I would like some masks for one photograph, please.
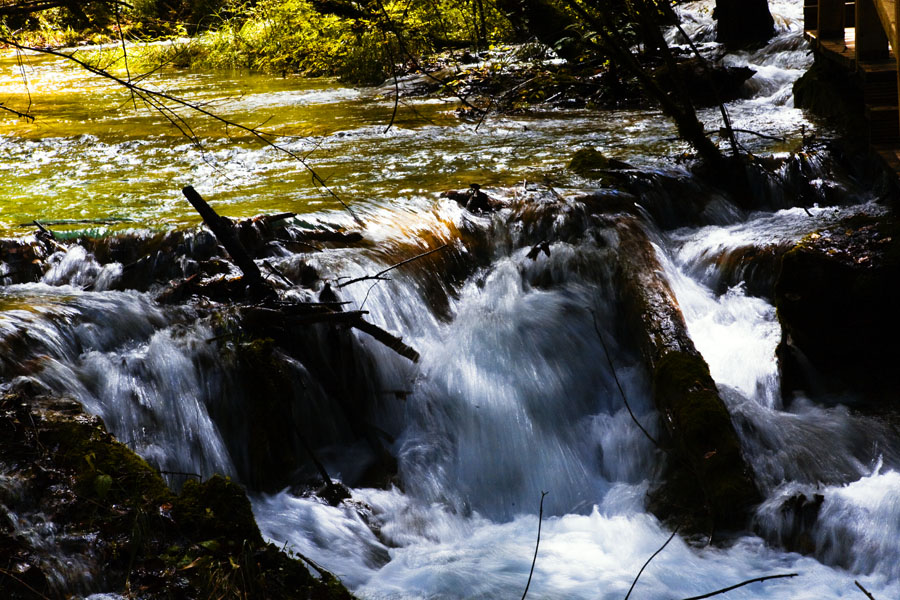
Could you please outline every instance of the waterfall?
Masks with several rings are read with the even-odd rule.
[[[357,207],[366,224],[363,244],[299,253],[283,240],[271,246],[271,262],[284,271],[306,263],[338,285],[445,243],[439,270],[418,261],[390,272],[390,280],[361,282],[338,290],[341,299],[418,350],[422,359],[415,365],[360,333],[310,331],[303,356],[272,352],[290,383],[282,390],[290,418],[281,423],[255,423],[253,409],[265,399],[233,357],[251,344],[225,329],[231,316],[213,305],[160,306],[151,292],[118,291],[128,265],[102,260],[78,246],[53,254],[41,282],[0,287],[0,390],[24,387],[76,400],[179,487],[186,477],[224,473],[246,484],[264,537],[314,560],[365,599],[512,598],[522,594],[534,554],[542,493],[547,492],[530,598],[623,598],[644,563],[673,533],[648,510],[648,494],[660,479],[664,457],[635,423],[637,419],[653,438],[662,434],[641,349],[629,336],[616,277],[618,244],[615,227],[585,206],[603,201],[640,215],[695,346],[707,362],[764,497],[752,517],[752,528],[712,547],[679,535],[647,566],[633,597],[665,599],[698,595],[756,577],[796,571],[800,576],[747,586],[733,598],[836,598],[857,597],[856,579],[880,598],[900,597],[900,444],[891,425],[836,403],[825,406],[800,396],[784,407],[775,355],[781,332],[771,298],[760,292],[773,272],[729,269],[729,259],[760,248],[777,253],[815,230],[854,214],[881,211],[851,182],[831,178],[812,157],[809,169],[820,169],[821,199],[841,195],[849,206],[749,213],[701,185],[683,184],[679,196],[663,183],[691,179],[682,167],[657,160],[678,142],[661,142],[673,129],[657,115],[623,111],[598,122],[581,113],[542,120],[511,117],[489,123],[479,132],[445,121],[385,133],[355,113],[346,128],[327,138],[325,165],[348,175],[347,190],[377,196]],[[791,137],[812,123],[792,105],[791,84],[808,66],[799,1],[772,1],[777,33],[768,48],[731,55],[729,64],[754,68],[743,99],[727,106],[736,127]],[[573,147],[590,141],[638,165],[641,195],[608,190],[600,200],[575,199],[590,184],[569,174],[557,191],[526,181],[536,169],[560,169]],[[375,456],[328,391],[345,372],[321,369],[322,356],[341,344],[354,348],[348,371],[361,381],[371,427],[398,465],[392,484],[368,488],[365,472]],[[362,92],[321,89],[321,82],[300,92],[280,91],[232,101],[239,111],[293,103],[316,105],[379,101]],[[478,179],[507,206],[495,215],[473,216],[434,192],[459,180],[459,172]],[[221,143],[215,145],[216,158],[240,162],[239,175],[260,187],[286,170],[269,152]],[[352,498],[333,507],[311,493],[299,438],[309,439],[331,476],[350,485]],[[314,198],[291,224],[292,233],[353,224],[348,216]],[[679,5],[686,31],[705,48],[712,40],[711,0]],[[59,141],[60,146],[83,149],[76,169],[89,170],[92,152],[117,157],[126,142],[79,137]],[[665,221],[690,195],[706,195],[697,225],[672,230]],[[9,527],[48,549],[55,543],[52,525],[19,519]],[[157,207],[139,206],[139,218],[191,222],[169,198]],[[90,588],[89,564],[57,565],[62,580]],[[230,184],[227,207],[282,210],[275,200],[243,205],[242,191]],[[263,435],[278,437],[269,455],[254,449]],[[30,141],[28,151],[51,161],[45,142]],[[376,161],[382,174],[370,189],[366,178]],[[172,149],[155,149],[150,155],[167,164]],[[284,463],[261,465],[260,456],[279,454]],[[0,491],[14,489],[0,464]],[[703,111],[703,120],[716,127],[718,111]],[[548,252],[529,257],[531,247],[544,241]],[[215,169],[201,168],[211,192]],[[746,138],[751,151],[769,142]],[[308,139],[289,147],[305,154]]]

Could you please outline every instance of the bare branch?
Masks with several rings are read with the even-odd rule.
[[[855,585],[870,599],[868,600],[875,600],[874,596],[861,584],[860,584],[858,580],[854,580]]]
[[[351,284],[363,281],[376,279],[379,280],[384,280],[383,275],[394,269],[447,248],[450,245],[446,243],[439,247],[425,252],[397,263],[373,275],[368,275],[350,280],[337,285],[338,289],[340,289]]]
[[[539,519],[537,537],[534,555],[529,575],[525,589],[523,593],[522,600],[525,600],[526,596],[528,592],[533,575],[537,559],[540,541],[542,524],[543,506],[544,498],[549,492],[542,491],[541,495],[539,511]]]
[[[628,600],[634,588],[640,577],[646,568],[655,557],[663,551],[676,535],[679,527],[676,527],[672,532],[672,533],[663,545],[652,554],[643,565],[635,577],[624,599],[624,600]]]
[[[750,579],[734,585],[705,594],[682,599],[684,600],[700,600],[728,592],[733,590],[753,583],[782,578],[792,578],[798,576],[798,573],[790,573],[786,574],[771,575]]]
[[[595,311],[589,309],[592,315],[594,327],[605,353],[612,374],[621,396],[624,404],[631,418],[640,430],[658,449],[663,450],[660,444],[646,429],[637,418],[631,408],[612,361],[610,352],[597,322]]]

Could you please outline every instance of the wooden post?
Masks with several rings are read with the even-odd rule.
[[[819,0],[818,19],[818,37],[821,39],[844,39],[844,24],[845,0]]]
[[[874,0],[857,0],[855,4],[855,40],[857,61],[863,61],[883,59],[888,57],[888,37],[877,11]]]
[[[900,48],[898,48],[898,41],[900,41],[900,1],[896,0],[894,1],[893,30],[888,32],[889,40],[896,62],[896,67],[898,83],[898,101],[900,101]],[[900,116],[900,111],[898,111],[898,116]]]

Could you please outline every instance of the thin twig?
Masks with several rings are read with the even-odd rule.
[[[524,592],[521,600],[525,600],[527,594],[531,583],[537,559],[541,535],[543,508],[544,498],[549,492],[542,491],[541,495],[539,511],[539,519],[536,544],[532,563],[529,575]]]
[[[754,135],[758,137],[775,141],[784,142],[786,138],[771,135],[751,130],[738,128],[732,128],[732,131]]]
[[[351,284],[363,281],[377,279],[384,279],[383,275],[394,269],[447,248],[450,244],[446,243],[439,247],[425,252],[395,264],[373,275],[368,275],[350,280],[337,285],[337,288],[340,289]]]
[[[874,596],[857,580],[854,580],[855,585],[870,599],[868,600],[875,600]]]
[[[33,115],[21,112],[11,108],[7,107],[0,102],[0,110],[2,110],[13,114],[19,117],[27,120],[31,122],[35,122],[35,118]]]
[[[202,476],[200,474],[188,472],[174,471],[162,470],[157,471],[162,475],[174,475],[190,477],[194,477],[198,479],[198,480],[202,480]]]
[[[684,600],[700,600],[728,592],[741,587],[754,583],[774,579],[795,577],[799,575],[798,573],[791,573],[785,574],[772,575],[755,578],[718,590],[705,594],[682,599]]]
[[[50,600],[50,598],[41,593],[26,582],[9,571],[5,569],[0,568],[0,574],[5,575],[16,581],[36,595],[44,600]]]
[[[128,82],[131,83],[132,79],[128,61],[127,47],[121,22],[120,13],[120,7],[117,3],[115,6],[115,15],[116,25],[119,35],[123,52],[124,65]],[[137,103],[134,91],[132,89],[131,98],[134,109],[137,110]]]
[[[624,599],[624,600],[628,600],[635,586],[645,569],[656,556],[663,551],[676,535],[680,526],[676,526],[672,533],[663,545],[652,554],[643,565],[634,579]]]
[[[599,338],[615,381],[626,408],[631,418],[643,434],[659,449],[663,449],[659,442],[647,431],[637,418],[631,408],[612,361],[610,352],[597,322],[596,314],[593,309],[589,309],[591,313],[595,330]]]

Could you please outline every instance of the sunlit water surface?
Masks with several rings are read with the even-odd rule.
[[[501,256],[450,295],[449,320],[436,317],[415,280],[401,275],[370,290],[348,288],[345,298],[370,310],[372,320],[400,334],[423,355],[416,367],[366,340],[382,385],[409,393],[384,405],[382,418],[401,425],[393,445],[405,490],[354,489],[354,503],[333,507],[289,493],[253,494],[254,509],[263,534],[331,570],[362,598],[520,598],[531,567],[542,491],[546,493],[540,549],[529,598],[623,598],[644,561],[671,535],[646,509],[646,494],[659,459],[623,407],[599,332],[606,332],[609,355],[638,419],[655,423],[648,381],[632,349],[615,339],[615,297],[603,248],[557,242],[550,256],[529,261],[525,248]],[[716,295],[710,257],[741,246],[788,243],[857,209],[794,209],[739,218],[739,211],[725,212],[720,225],[655,234],[656,250],[692,334],[744,435],[744,448],[767,498],[753,519],[758,533],[775,540],[786,526],[780,503],[794,493],[823,493],[826,498],[813,533],[815,556],[784,552],[749,533],[726,548],[696,548],[677,536],[644,572],[632,596],[657,600],[693,596],[755,577],[796,571],[800,576],[743,587],[728,598],[859,598],[856,578],[880,598],[900,598],[900,483],[894,438],[886,427],[837,407],[824,408],[799,398],[788,412],[782,408],[774,352],[780,333],[772,304],[738,286]],[[525,181],[551,183],[562,195],[590,189],[591,183],[564,171],[575,148],[591,145],[645,170],[680,171],[672,158],[684,150],[667,120],[651,111],[547,111],[531,116],[491,116],[481,125],[459,122],[453,101],[404,99],[392,127],[389,89],[350,89],[329,81],[239,74],[162,71],[146,84],[203,105],[232,121],[266,128],[278,145],[304,158],[366,223],[365,235],[374,241],[413,240],[422,232],[446,239],[449,225],[469,218],[437,193],[477,181],[499,196],[512,197]],[[182,111],[203,142],[199,148],[120,88],[52,57],[4,55],[0,62],[0,102],[25,110],[24,81],[31,95],[34,124],[4,116],[0,129],[0,234],[25,235],[35,219],[62,230],[142,229],[194,225],[199,220],[179,193],[191,183],[225,216],[287,211],[350,226],[353,220],[336,201],[310,183],[310,174],[291,157],[238,130]],[[236,459],[209,409],[217,403],[237,402],[216,359],[211,330],[187,309],[162,309],[141,293],[103,291],[117,267],[101,267],[81,250],[70,250],[40,284],[6,287],[0,294],[0,336],[25,339],[47,388],[76,397],[124,440],[164,471],[237,474]],[[748,147],[776,152],[795,146],[808,120],[792,105],[791,84],[811,63],[800,35],[800,3],[772,1],[779,34],[768,49],[728,59],[757,69],[744,99],[729,106],[735,126],[787,137],[783,145],[749,136]],[[353,276],[371,272],[385,262],[363,252],[334,251],[307,257],[316,267]],[[711,42],[711,2],[682,5],[687,30],[703,43]],[[337,457],[328,464],[338,477],[351,465]],[[717,127],[718,111],[703,112],[710,128]],[[303,365],[295,364],[297,381],[307,378]],[[551,274],[554,287],[534,285]]]

